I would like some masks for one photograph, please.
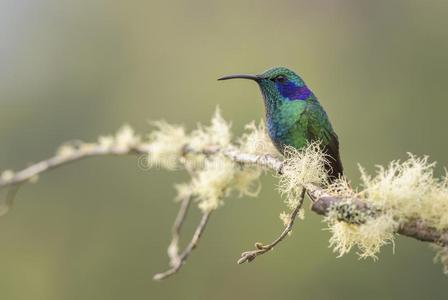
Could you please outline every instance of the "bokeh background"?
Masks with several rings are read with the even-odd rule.
[[[239,72],[260,72],[271,66],[286,65],[300,73],[325,106],[339,135],[346,172],[356,186],[359,181],[358,162],[373,173],[375,165],[406,157],[406,152],[425,155],[438,162],[438,173],[448,166],[447,147],[448,2],[443,0],[347,1],[212,1],[0,0],[0,169],[17,169],[51,155],[59,144],[72,139],[94,140],[99,135],[113,132],[126,122],[144,134],[150,130],[148,120],[164,119],[193,128],[197,122],[207,122],[218,104],[238,134],[250,120],[259,120],[263,114],[262,102],[256,85],[245,81],[217,82],[217,76]],[[0,219],[0,299],[11,299],[368,299],[447,299],[448,279],[432,261],[434,254],[426,244],[403,238],[397,238],[395,255],[390,246],[384,248],[377,262],[359,260],[354,253],[338,259],[328,246],[329,234],[318,216],[308,213],[304,222],[298,223],[292,236],[270,253],[249,264],[239,266],[235,262],[241,251],[252,247],[254,241],[270,241],[282,227],[278,215],[285,207],[275,188],[276,180],[265,175],[260,198],[232,198],[214,216],[199,247],[178,275],[160,283],[151,280],[153,274],[168,267],[165,251],[169,238],[171,224],[177,209],[172,200],[175,194],[172,184],[187,179],[183,172],[141,171],[134,157],[103,158],[87,160],[56,170],[41,177],[38,184],[23,187],[11,212]],[[188,225],[190,234],[199,214],[193,213]]]

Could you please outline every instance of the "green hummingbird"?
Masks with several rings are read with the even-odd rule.
[[[327,154],[329,163],[325,168],[330,182],[343,175],[343,167],[340,159],[338,138],[325,111],[314,94],[307,86],[299,75],[285,67],[274,67],[259,75],[237,74],[222,77],[217,80],[225,80],[239,78],[252,80],[256,82],[260,88],[263,95],[266,115],[265,121],[269,136],[276,148],[283,154],[286,146],[291,146],[299,150],[304,148],[310,142],[319,141],[323,151]]]

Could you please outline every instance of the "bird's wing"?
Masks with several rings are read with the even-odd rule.
[[[328,156],[329,164],[327,171],[330,181],[332,181],[343,174],[343,168],[339,152],[339,143],[337,134],[334,131],[326,113],[319,104],[313,104],[308,110],[308,135],[309,140],[320,140],[322,144],[323,150]]]

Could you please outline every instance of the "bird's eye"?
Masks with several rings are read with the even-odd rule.
[[[287,80],[286,79],[284,76],[280,75],[274,78],[274,79],[276,82],[283,83]]]

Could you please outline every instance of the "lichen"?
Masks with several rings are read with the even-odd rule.
[[[14,178],[15,174],[14,171],[10,170],[5,170],[3,171],[2,171],[0,175],[0,179],[5,182],[9,182],[10,181]]]
[[[355,245],[359,250],[358,255],[362,258],[371,257],[375,259],[377,258],[376,254],[379,252],[381,247],[394,241],[394,230],[397,224],[390,215],[381,215],[380,217],[368,219],[365,223],[358,225],[348,223],[340,221],[335,221],[330,216],[326,221],[330,224],[329,229],[332,235],[330,239],[330,246],[333,247],[334,252],[337,252],[341,256],[349,252]]]
[[[140,136],[136,134],[134,130],[131,126],[127,125],[123,125],[117,132],[114,138],[113,146],[119,151],[126,151],[130,149],[139,143],[141,140]],[[103,138],[99,141],[103,143],[103,145],[108,143],[108,141]],[[110,140],[109,143],[111,142]]]
[[[216,209],[223,204],[224,198],[230,195],[233,191],[237,192],[240,196],[246,195],[251,196],[257,196],[260,190],[260,186],[258,181],[261,174],[261,169],[250,167],[242,167],[220,154],[207,159],[203,169],[196,172],[193,178],[191,186],[191,193],[194,194],[199,203],[199,208],[203,211],[207,211]]]
[[[217,108],[211,120],[211,124],[209,126],[205,126],[198,124],[197,129],[190,134],[188,143],[189,147],[195,150],[201,150],[209,146],[218,146],[222,147],[230,145],[232,135],[230,130],[231,124],[226,121],[222,116],[220,112],[219,108]]]
[[[151,123],[157,128],[149,136],[149,161],[152,166],[159,166],[171,170],[175,169],[178,165],[178,160],[182,153],[182,149],[187,142],[188,138],[183,127],[176,125],[172,125],[164,121],[159,121]]]
[[[282,172],[279,176],[279,185],[278,187],[281,194],[285,196],[287,205],[291,210],[296,206],[303,189],[305,185],[310,183],[319,184],[323,184],[326,180],[325,165],[327,161],[325,156],[321,150],[318,143],[312,143],[302,150],[298,150],[291,147],[287,147],[284,152],[285,158],[283,165]]]
[[[244,127],[246,131],[238,140],[238,145],[242,152],[258,155],[264,155],[268,154],[274,156],[279,156],[279,153],[271,141],[266,131],[264,122],[259,122],[258,127],[255,122],[251,122]]]
[[[395,161],[391,162],[388,167],[379,167],[376,176],[370,176],[361,168],[363,190],[355,192],[340,180],[327,189],[335,195],[349,199],[355,197],[381,212],[377,216],[360,214],[352,207],[351,215],[341,216],[340,207],[334,207],[326,218],[332,235],[330,243],[335,251],[342,255],[346,253],[355,245],[359,248],[361,257],[375,257],[383,245],[393,242],[395,232],[399,225],[416,218],[439,230],[445,230],[448,226],[448,183],[446,178],[437,178],[433,176],[435,164],[428,161],[428,157],[419,158],[409,153],[409,157],[405,162]],[[344,219],[356,218],[360,225],[348,224],[342,221]]]
[[[439,263],[442,265],[444,274],[447,275],[448,275],[448,247],[444,247],[434,244],[431,245],[431,246],[436,252],[436,254],[433,261],[435,262],[433,263]]]

